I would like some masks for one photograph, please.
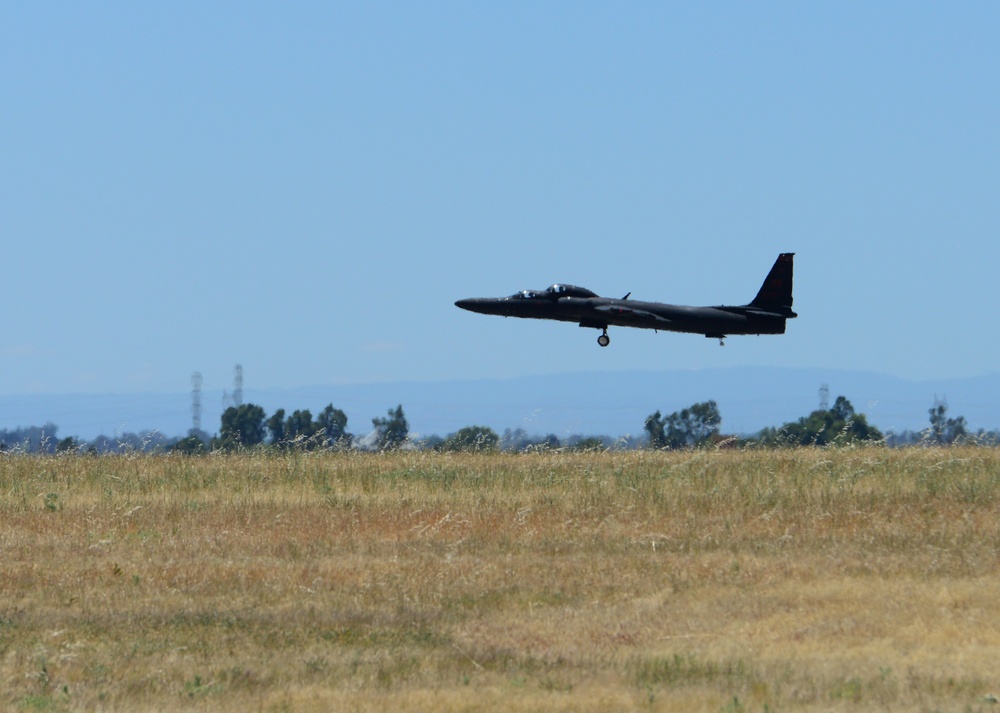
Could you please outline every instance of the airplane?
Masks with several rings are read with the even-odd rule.
[[[597,340],[601,347],[609,346],[608,326],[620,326],[699,334],[718,339],[722,346],[727,335],[784,334],[787,319],[798,317],[792,309],[793,253],[780,253],[755,298],[748,304],[740,306],[714,306],[696,307],[630,300],[631,292],[620,299],[601,297],[587,288],[558,283],[544,290],[524,290],[508,297],[494,298],[473,298],[458,300],[456,306],[476,313],[525,318],[546,319],[578,323],[580,327],[601,329],[602,333]]]

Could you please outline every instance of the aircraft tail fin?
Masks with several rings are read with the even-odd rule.
[[[794,253],[781,253],[776,260],[757,295],[749,305],[753,307],[771,312],[781,313],[789,317],[796,317],[792,309],[793,261]]]

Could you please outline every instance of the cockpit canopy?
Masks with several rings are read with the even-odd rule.
[[[593,298],[599,296],[590,290],[582,287],[571,285],[558,283],[552,285],[545,290],[525,290],[512,295],[512,298],[521,299],[552,299],[557,300],[564,297],[587,298]]]
[[[552,285],[547,289],[547,293],[556,296],[557,298],[566,297],[591,298],[598,297],[597,294],[585,288],[577,286],[557,283]]]

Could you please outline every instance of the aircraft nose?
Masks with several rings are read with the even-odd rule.
[[[479,313],[481,305],[481,300],[476,298],[469,298],[467,299],[462,299],[455,302],[455,305],[459,308]]]
[[[456,301],[454,305],[466,310],[482,314],[493,314],[497,313],[497,308],[498,300],[487,298],[469,298]]]

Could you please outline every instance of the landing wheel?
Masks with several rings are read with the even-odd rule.
[[[720,339],[720,346],[723,347],[725,346],[725,343],[723,339]]]
[[[605,329],[603,335],[599,336],[597,340],[598,344],[602,347],[607,347],[610,343],[610,339]]]

